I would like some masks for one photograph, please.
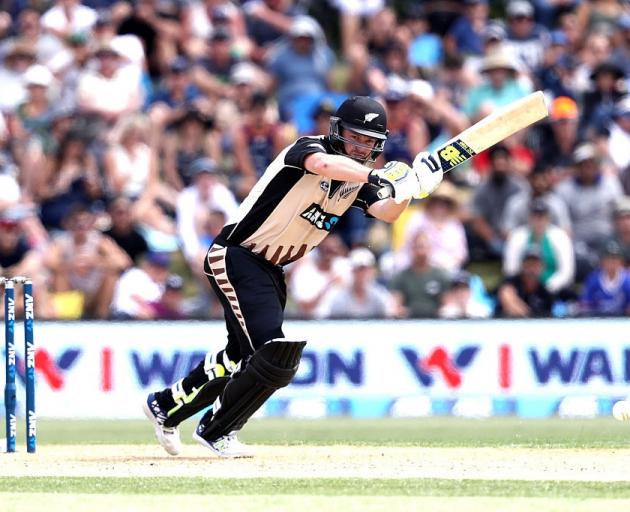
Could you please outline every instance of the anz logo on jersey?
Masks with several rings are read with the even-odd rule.
[[[317,203],[312,203],[300,216],[309,222],[318,229],[329,231],[332,229],[339,220],[339,216],[323,211],[322,209]]]

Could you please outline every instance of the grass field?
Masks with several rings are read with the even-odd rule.
[[[407,420],[253,420],[242,433],[242,440],[257,446],[255,459],[218,460],[190,440],[193,423],[181,432],[186,448],[180,457],[169,457],[155,444],[149,423],[128,421],[40,421],[38,454],[0,454],[0,511],[71,511],[168,510],[178,506],[212,508],[224,511],[289,510],[363,511],[382,510],[469,511],[630,510],[630,424],[609,420],[520,420],[511,418],[476,420],[436,418]]]

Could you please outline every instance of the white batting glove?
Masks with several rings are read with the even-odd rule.
[[[439,160],[429,152],[420,152],[415,158],[413,162],[413,170],[419,183],[419,192],[413,196],[418,199],[422,199],[426,197],[436,189],[442,181],[443,177],[443,172]]]
[[[390,195],[398,204],[410,199],[420,192],[420,185],[414,171],[405,163],[396,161],[392,161],[385,164],[384,168],[372,170],[368,176],[368,182],[388,191],[390,194],[384,193],[383,197]]]

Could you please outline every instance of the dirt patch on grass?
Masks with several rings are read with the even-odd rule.
[[[255,458],[234,460],[218,459],[201,446],[186,445],[181,456],[171,457],[164,453],[159,446],[135,445],[53,445],[39,447],[37,454],[0,454],[0,476],[81,476],[104,477],[230,477],[237,478],[270,477],[290,478],[299,477],[418,478],[548,480],[627,481],[630,464],[630,450],[590,449],[579,450],[559,449],[495,448],[441,448],[334,446],[317,447],[311,446],[257,446]]]

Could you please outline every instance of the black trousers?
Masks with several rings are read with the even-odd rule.
[[[233,361],[246,360],[257,349],[269,340],[284,337],[282,327],[286,302],[286,285],[282,268],[271,264],[262,257],[240,246],[223,246],[220,242],[212,245],[208,251],[204,266],[204,270],[213,289],[223,306],[228,334],[226,350],[228,357]]]

